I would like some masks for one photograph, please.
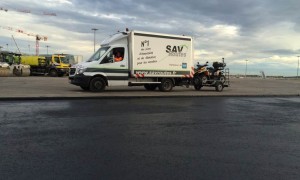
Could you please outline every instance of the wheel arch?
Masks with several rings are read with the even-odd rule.
[[[172,81],[173,85],[174,88],[176,82],[175,79],[176,78],[170,77],[162,77],[157,79],[159,80],[157,81],[161,82],[165,79],[170,79]]]
[[[108,86],[108,81],[107,77],[101,74],[97,74],[93,76],[92,75],[92,79],[91,77],[88,84],[90,84],[91,80],[97,77],[99,77],[103,78],[104,82],[105,80],[105,85]]]

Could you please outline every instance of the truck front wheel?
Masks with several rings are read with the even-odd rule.
[[[104,79],[100,77],[96,77],[92,79],[90,83],[89,89],[91,90],[89,91],[96,92],[101,92],[105,90],[106,84]]]
[[[52,77],[57,77],[58,76],[58,72],[54,69],[52,69],[49,71],[49,75]]]
[[[173,86],[173,81],[170,79],[162,79],[161,84],[158,86],[160,91],[164,92],[168,92],[172,90]]]

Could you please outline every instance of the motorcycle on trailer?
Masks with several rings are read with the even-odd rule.
[[[200,66],[199,61],[195,68],[195,72],[193,81],[195,90],[199,90],[204,86],[215,87],[216,91],[222,91],[224,87],[228,87],[229,85],[229,70],[227,67],[225,70],[226,64],[223,57],[222,62],[213,62],[213,67],[208,67],[208,62],[205,63],[207,64],[201,65]]]

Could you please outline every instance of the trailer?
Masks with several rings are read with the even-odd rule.
[[[216,91],[222,91],[224,87],[229,87],[230,85],[229,72],[229,68],[225,68],[226,66],[226,62],[225,64],[224,59],[223,57],[222,62],[214,61],[212,67],[208,67],[208,62],[205,63],[207,64],[201,65],[198,63],[195,68],[194,81],[193,79],[195,91],[196,90],[200,90],[203,86],[210,87],[214,87]]]

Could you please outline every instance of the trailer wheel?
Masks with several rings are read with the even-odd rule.
[[[89,91],[96,92],[101,92],[105,90],[106,84],[104,79],[100,77],[96,77],[92,79],[90,83],[89,89],[91,90]]]
[[[57,77],[58,76],[58,72],[54,69],[51,69],[49,72],[49,76],[53,77]]]
[[[158,86],[160,91],[164,92],[168,92],[172,90],[173,86],[173,81],[171,79],[165,78],[163,80],[162,78],[161,84]]]
[[[154,91],[157,87],[157,85],[155,84],[145,84],[144,86],[146,90],[150,91]]]
[[[227,78],[223,75],[222,74],[219,78],[220,81],[224,84],[226,79]]]
[[[215,90],[219,92],[221,92],[223,90],[224,86],[222,82],[216,82],[215,86]]]

